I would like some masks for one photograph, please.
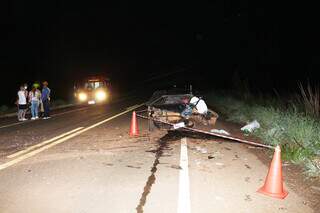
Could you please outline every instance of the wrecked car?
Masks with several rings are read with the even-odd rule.
[[[173,94],[168,93],[165,91],[156,91],[152,96],[146,104],[148,108],[147,109],[149,124],[149,130],[153,130],[155,126],[156,127],[162,129],[177,129],[183,127],[198,127],[202,125],[207,126],[213,127],[219,117],[217,113],[210,109],[208,109],[203,99],[199,97],[187,93]],[[167,122],[173,125],[166,125]]]

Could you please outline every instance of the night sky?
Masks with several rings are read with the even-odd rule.
[[[0,67],[2,76],[0,104],[13,104],[19,83],[48,80],[57,97],[68,97],[63,91],[70,90],[76,80],[89,74],[104,73],[111,77],[114,86],[123,92],[154,76],[179,70],[186,70],[173,77],[168,77],[160,80],[165,82],[173,78],[180,84],[191,83],[202,89],[215,88],[229,88],[233,86],[232,78],[237,72],[241,79],[247,79],[254,90],[268,91],[274,88],[280,91],[295,89],[298,81],[309,81],[317,83],[320,65],[319,40],[319,16],[315,5],[308,5],[302,2],[298,5],[282,5],[277,1],[202,1],[167,3],[160,1],[152,1],[152,3],[137,3],[136,1],[112,3],[108,1],[57,1],[22,1],[14,0],[1,3],[1,50]]]

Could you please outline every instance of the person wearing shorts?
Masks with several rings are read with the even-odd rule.
[[[25,117],[28,106],[27,103],[27,95],[28,97],[27,90],[26,91],[25,86],[21,86],[20,89],[17,94],[18,96],[17,105],[18,103],[18,120],[21,121],[26,121],[27,119]]]

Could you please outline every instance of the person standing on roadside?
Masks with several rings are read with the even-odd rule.
[[[32,116],[31,120],[34,120],[39,118],[38,114],[39,104],[40,103],[41,93],[39,89],[38,91],[36,84],[34,84],[32,89],[29,93],[29,101],[31,104],[31,112]]]
[[[27,119],[25,117],[28,105],[27,104],[27,99],[28,93],[25,87],[25,85],[22,85],[21,84],[20,89],[17,94],[18,96],[17,104],[18,108],[18,120],[21,121],[26,121]]]
[[[48,82],[46,81],[43,82],[43,87],[42,91],[41,98],[43,104],[44,110],[44,115],[43,119],[49,119],[50,117],[50,95],[51,91],[48,87]]]

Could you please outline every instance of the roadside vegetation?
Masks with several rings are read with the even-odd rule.
[[[212,105],[221,113],[226,116],[229,121],[245,124],[251,121],[256,120],[260,123],[261,127],[253,132],[254,135],[262,139],[265,144],[280,145],[282,149],[283,159],[293,163],[303,165],[306,169],[306,173],[311,176],[320,176],[320,101],[320,93],[318,87],[312,87],[310,84],[306,86],[299,84],[296,94],[288,98],[282,98],[275,92],[274,96],[253,95],[247,87],[243,87],[241,92],[212,92],[206,95],[207,102]]]

